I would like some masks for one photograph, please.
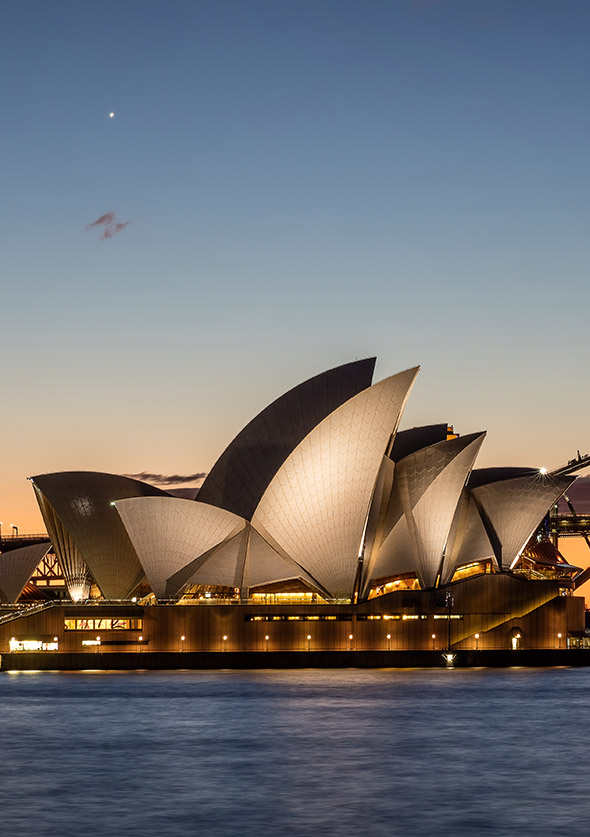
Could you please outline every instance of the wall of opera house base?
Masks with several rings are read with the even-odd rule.
[[[247,652],[196,652],[102,653],[98,655],[90,653],[37,653],[0,655],[0,672],[41,671],[187,670],[244,669],[410,668],[523,667],[590,666],[590,649],[582,650],[537,649],[505,650],[454,651],[451,666],[441,651],[351,651]]]
[[[31,610],[30,615],[0,615],[0,654],[20,655],[31,652],[104,654],[111,653],[209,652],[416,651],[439,651],[451,646],[454,650],[533,649],[564,649],[584,632],[584,599],[561,594],[565,591],[554,582],[529,582],[500,574],[470,579],[448,588],[454,593],[452,607],[446,606],[444,589],[432,591],[398,591],[358,605],[308,604],[304,605],[224,604],[138,606],[130,603],[101,603],[78,605],[62,602]]]

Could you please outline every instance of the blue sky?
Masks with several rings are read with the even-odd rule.
[[[0,67],[2,90],[2,219],[0,245],[4,401],[0,514],[33,529],[38,518],[26,475],[55,470],[84,469],[188,473],[207,470],[240,427],[281,392],[319,371],[357,357],[378,354],[377,378],[420,363],[423,367],[402,425],[449,420],[462,433],[488,429],[479,464],[559,464],[590,445],[587,423],[588,195],[590,4],[576,0],[366,0],[166,2],[21,2],[0,6]],[[107,241],[87,225],[109,210],[129,226]]]

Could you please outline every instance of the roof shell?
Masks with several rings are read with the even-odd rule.
[[[0,556],[0,601],[7,603],[15,603],[23,590],[36,567],[51,547],[50,542],[45,542],[22,547],[4,552]]]
[[[576,477],[557,477],[535,471],[527,476],[516,476],[512,478],[481,485],[471,490],[471,495],[475,501],[484,526],[494,550],[498,563],[503,569],[508,570],[524,548],[542,519],[549,509],[574,481]]]
[[[170,497],[141,497],[118,500],[114,503],[154,593],[158,599],[170,594],[167,588],[167,579],[199,557],[244,529],[245,521],[236,515],[219,508],[195,501]]]
[[[434,444],[410,454],[396,464],[389,513],[389,522],[384,539],[368,565],[367,586],[375,579],[415,571],[423,587],[433,587],[441,570],[445,546],[461,493],[486,433],[477,433]]]
[[[335,410],[310,432],[291,454],[270,483],[253,517],[253,524],[268,534],[280,549],[306,570],[333,597],[351,597],[369,510],[382,459],[397,428],[402,411],[418,371],[417,367],[383,380],[355,396]]]
[[[400,431],[396,435],[390,456],[396,462],[419,450],[447,440],[448,432],[448,423],[438,424],[416,427]]]
[[[495,553],[483,523],[476,504],[468,488],[464,488],[458,504],[447,542],[445,562],[441,583],[445,584],[450,581],[456,569],[463,565],[483,561],[489,559],[498,567]]]
[[[145,575],[119,516],[112,503],[123,498],[146,496],[167,496],[166,492],[145,483],[124,476],[93,472],[62,472],[37,476],[32,478],[34,484],[59,520],[86,563],[105,598],[110,599],[128,598]],[[46,514],[45,521],[51,534]]]
[[[343,365],[322,373],[298,385],[274,401],[245,426],[221,455],[206,478],[197,495],[199,501],[225,509],[250,521],[266,489],[281,466],[292,452],[315,426],[346,401],[371,385],[376,358],[369,358]]]

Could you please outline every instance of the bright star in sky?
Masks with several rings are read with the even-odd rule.
[[[109,118],[114,118],[115,115],[114,112],[110,112],[109,114]]]

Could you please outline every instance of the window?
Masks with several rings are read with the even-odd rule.
[[[280,615],[247,615],[244,617],[246,622],[275,621],[352,621],[352,614],[319,614],[292,614],[282,614]],[[367,618],[360,616],[358,619]]]
[[[116,631],[131,630],[143,630],[143,619],[137,618],[111,618],[80,619],[76,618],[66,618],[64,621],[64,629],[67,631],[101,631],[112,630]]]

